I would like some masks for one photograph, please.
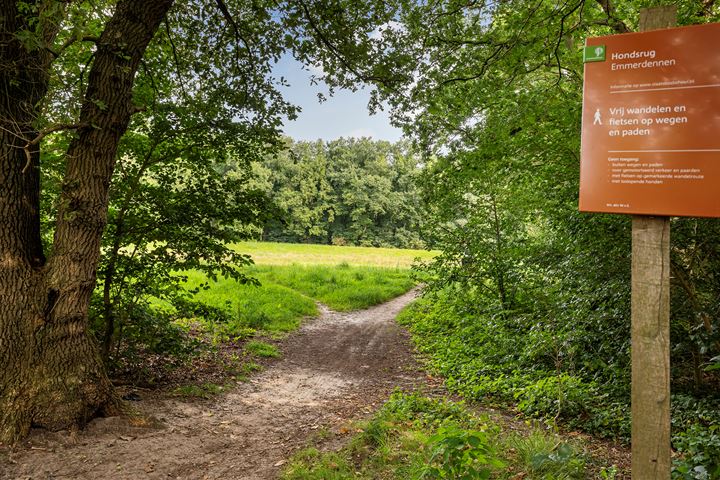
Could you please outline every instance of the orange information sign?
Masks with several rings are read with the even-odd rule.
[[[585,65],[582,131],[580,197],[580,211],[675,216],[720,217],[720,23],[592,38],[587,39],[584,55]]]

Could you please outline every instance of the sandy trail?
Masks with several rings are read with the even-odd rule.
[[[181,400],[163,395],[133,403],[140,411],[159,420],[154,428],[134,426],[132,420],[118,417],[94,420],[85,431],[77,433],[34,432],[25,446],[13,452],[0,452],[0,479],[275,479],[290,455],[322,432],[332,432],[335,439],[352,433],[349,428],[351,421],[369,413],[383,402],[394,388],[414,389],[424,384],[425,376],[412,356],[409,335],[394,323],[394,317],[416,296],[414,291],[386,303],[363,311],[339,313],[323,308],[320,316],[305,325],[282,344],[283,357],[247,383],[239,384],[232,390],[211,400]]]

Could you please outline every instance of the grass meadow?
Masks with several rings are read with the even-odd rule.
[[[416,259],[427,260],[435,256],[440,252],[432,251],[404,249],[325,245],[260,242],[248,242],[232,244],[237,251],[251,255],[257,265],[279,265],[283,266],[298,265],[315,266],[319,265],[334,266],[345,264],[354,267],[373,267],[406,269],[410,268]]]
[[[425,259],[433,257],[434,252],[401,249],[251,242],[244,242],[233,245],[238,252],[250,254],[256,263],[245,271],[260,281],[261,286],[243,285],[231,279],[208,280],[204,274],[198,271],[184,272],[188,277],[187,288],[191,289],[208,284],[193,297],[196,301],[224,311],[229,321],[219,329],[230,337],[248,336],[257,332],[274,335],[296,330],[303,318],[317,315],[316,302],[320,302],[337,311],[347,311],[365,308],[389,300],[410,290],[415,284],[410,267],[416,258]],[[215,331],[219,325],[207,325]]]

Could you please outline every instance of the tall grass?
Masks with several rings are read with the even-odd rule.
[[[415,285],[408,270],[404,269],[389,269],[373,267],[352,267],[345,263],[335,266],[304,266],[300,265],[284,266],[261,266],[256,268],[255,272],[262,283],[283,285],[325,304],[336,311],[346,311],[360,309],[381,303],[404,293]]]
[[[332,266],[344,263],[353,266],[368,266],[390,268],[409,268],[416,259],[426,260],[435,257],[440,252],[430,251],[405,249],[304,244],[275,243],[271,242],[242,242],[231,245],[236,251],[251,255],[257,265],[327,265]]]
[[[485,415],[478,415],[468,409],[461,403],[396,392],[382,408],[369,420],[355,425],[356,434],[344,448],[334,452],[321,452],[311,447],[297,453],[291,460],[281,476],[284,480],[349,479],[375,480],[380,479],[409,480],[451,479],[487,479],[512,480],[521,479],[570,480],[592,478],[585,446],[577,442],[568,443],[556,435],[536,428],[522,434],[509,431]]]
[[[276,283],[264,282],[262,286],[246,285],[241,284],[231,279],[220,278],[216,281],[209,281],[203,273],[195,271],[185,272],[188,278],[187,289],[194,289],[207,282],[209,288],[200,290],[195,296],[195,300],[210,306],[224,310],[237,326],[242,326],[271,333],[289,332],[297,329],[303,317],[317,315],[317,308],[315,302],[310,298],[292,289]]]
[[[344,311],[366,308],[394,298],[411,289],[415,285],[409,267],[415,258],[426,257],[433,253],[411,250],[248,242],[234,245],[239,252],[251,254],[258,264],[244,270],[247,274],[258,279],[262,286],[244,285],[230,279],[209,280],[203,273],[197,271],[185,272],[188,278],[187,289],[192,290],[205,285],[194,297],[195,301],[222,310],[228,320],[226,325],[208,325],[212,331],[221,331],[225,337],[246,337],[257,331],[274,334],[292,331],[297,328],[304,317],[317,315],[316,302],[320,302],[335,310]]]
[[[261,286],[243,285],[231,279],[220,278],[216,281],[208,280],[203,273],[195,271],[187,272],[187,289],[195,289],[206,283],[208,288],[202,289],[193,297],[196,301],[222,310],[232,319],[236,326],[246,327],[271,333],[289,332],[297,328],[302,318],[317,315],[316,300],[339,312],[364,308],[381,303],[404,293],[415,285],[408,270],[367,267],[351,267],[345,264],[339,266],[302,266],[298,265],[282,266],[255,266],[247,272],[261,282]]]

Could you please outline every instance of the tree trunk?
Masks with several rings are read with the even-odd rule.
[[[131,102],[133,80],[144,51],[174,1],[121,0],[99,40],[78,125],[82,124],[66,155],[66,169],[58,211],[52,256],[46,263],[42,250],[39,221],[39,153],[35,146],[28,161],[24,146],[38,135],[32,127],[37,121],[38,113],[35,109],[46,93],[50,61],[45,49],[28,50],[16,40],[16,33],[27,29],[30,14],[18,13],[16,1],[2,0],[0,4],[4,13],[0,21],[0,87],[11,94],[2,96],[0,141],[0,248],[0,363],[0,442],[11,443],[21,439],[33,425],[55,430],[83,424],[101,410],[114,404],[114,397],[94,340],[89,334],[87,315],[91,295],[95,286],[101,236],[107,220],[108,191],[119,140],[127,127],[134,108]],[[53,37],[46,36],[45,40],[49,45]]]

